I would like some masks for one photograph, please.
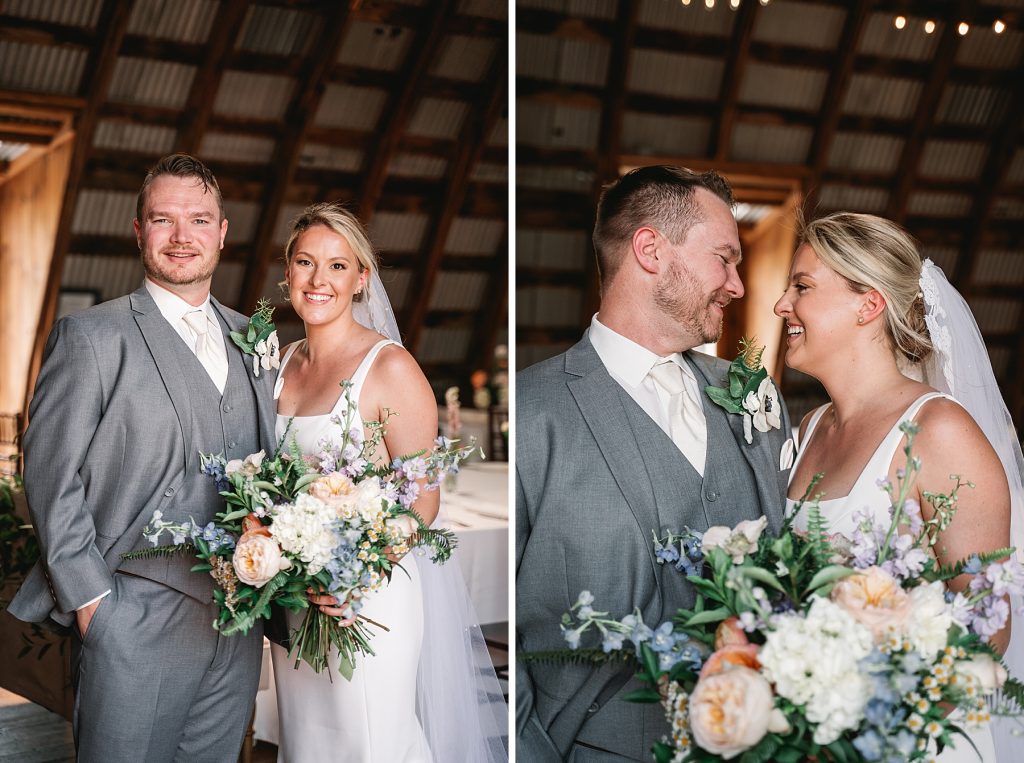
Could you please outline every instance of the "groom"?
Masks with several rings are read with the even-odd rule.
[[[210,297],[210,286],[228,228],[219,188],[213,175],[199,160],[181,154],[164,157],[148,174],[139,193],[134,227],[146,276],[143,286],[131,294],[59,320],[51,331],[30,410],[30,424],[25,437],[25,490],[43,555],[8,609],[16,617],[31,622],[54,621],[73,628],[73,663],[76,667],[75,731],[79,762],[234,761],[247,728],[260,675],[262,628],[226,639],[211,627],[216,615],[210,576],[188,571],[194,560],[181,556],[123,562],[120,554],[149,546],[141,532],[158,509],[167,521],[208,523],[223,506],[214,480],[200,472],[199,453],[224,453],[230,460],[273,446],[273,379],[266,373],[254,378],[251,361],[229,339],[229,330],[244,330],[247,320]]]
[[[699,174],[671,166],[636,168],[606,189],[600,200],[593,237],[602,284],[601,306],[580,342],[566,352],[523,371],[517,379],[516,627],[519,653],[565,648],[558,622],[583,589],[595,595],[594,607],[620,619],[638,606],[647,625],[655,627],[695,600],[693,590],[673,567],[655,562],[652,532],[687,527],[698,530],[766,515],[771,529],[779,528],[789,469],[780,470],[780,452],[789,435],[789,419],[783,410],[781,429],[755,433],[751,445],[744,441],[742,420],[712,404],[703,387],[724,384],[728,362],[693,351],[693,347],[719,339],[725,306],[745,293],[737,269],[741,254],[730,186],[715,172]],[[650,760],[652,744],[669,731],[660,705],[626,703],[621,696],[636,688],[632,668],[542,662],[517,665],[517,752],[522,761]]]

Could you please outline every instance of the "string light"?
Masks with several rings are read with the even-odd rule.
[[[935,31],[936,25],[934,21],[929,19],[925,22],[924,26],[924,30],[926,34],[931,34]]]
[[[993,31],[997,34],[1002,34],[1006,27],[1005,23],[1001,20],[997,19],[993,25]]]
[[[970,27],[967,22],[960,22],[958,29],[958,33],[962,36],[966,36],[969,31]]]
[[[769,4],[770,0],[760,0],[760,2],[762,6],[766,6]]]
[[[691,2],[691,0],[681,0],[682,5],[685,6],[689,6]]]
[[[740,0],[730,0],[730,7],[734,10],[738,9],[740,5]]]
[[[710,10],[714,8],[715,4],[715,0],[705,0],[705,4],[707,9]]]
[[[894,25],[896,29],[901,30],[906,26],[906,17],[901,15],[897,15],[894,20]]]

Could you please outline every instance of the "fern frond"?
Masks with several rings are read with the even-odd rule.
[[[964,573],[964,569],[971,559],[964,559],[952,564],[942,565],[937,567],[931,579],[945,581],[955,578]],[[976,555],[983,566],[1003,559],[1012,555],[1015,549],[1012,546],[987,552],[981,552]]]
[[[458,544],[458,536],[449,529],[428,528],[427,530],[415,533],[411,539],[411,545],[428,545],[432,552],[431,561],[435,563],[443,563],[448,561]]]
[[[178,556],[194,556],[196,553],[196,547],[191,544],[182,544],[180,545],[167,545],[133,551],[121,554],[121,559],[126,561]]]
[[[606,652],[597,648],[584,648],[575,650],[568,649],[530,652],[517,652],[516,659],[527,663],[550,664],[586,665],[620,664],[625,665],[637,665],[638,661],[633,653],[620,650]]]

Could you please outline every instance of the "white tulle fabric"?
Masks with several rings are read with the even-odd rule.
[[[927,258],[923,264],[920,284],[925,304],[925,318],[934,348],[932,355],[920,368],[923,382],[954,397],[974,418],[999,456],[1009,483],[1011,503],[1011,544],[1016,547],[1018,558],[1024,559],[1024,459],[1017,433],[996,381],[984,340],[968,304],[931,260]],[[1020,722],[1012,719],[999,719],[993,725],[999,763],[1020,761],[1020,738],[1010,732],[1022,730]],[[1014,614],[1011,644],[1003,658],[1016,678],[1024,678],[1024,618]],[[1014,609],[1020,609],[1023,602],[1014,600]]]

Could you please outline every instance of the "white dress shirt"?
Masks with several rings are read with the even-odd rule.
[[[701,401],[701,391],[697,380],[692,370],[679,352],[662,357],[616,332],[600,322],[596,313],[591,322],[589,338],[599,357],[611,376],[671,439],[669,394],[649,376],[650,369],[657,363],[668,360],[680,366],[690,400]],[[678,449],[703,477],[703,463],[696,465],[683,448]],[[701,415],[701,423],[706,434],[706,423]]]
[[[219,351],[225,354],[223,331],[220,323],[212,306],[209,295],[201,305],[197,306],[191,305],[180,297],[146,278],[144,282],[145,287],[154,300],[163,317],[167,320],[193,353],[197,350],[195,337],[183,320],[184,314],[196,310],[203,310],[212,324],[208,337],[207,342],[212,342],[219,346]]]

